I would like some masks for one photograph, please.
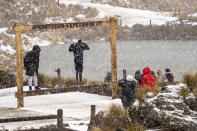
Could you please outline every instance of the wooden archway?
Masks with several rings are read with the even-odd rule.
[[[116,45],[116,30],[117,22],[116,18],[113,17],[106,21],[89,21],[85,22],[65,23],[55,24],[35,25],[31,25],[25,26],[18,24],[20,23],[15,23],[14,29],[13,29],[15,33],[16,45],[17,55],[16,59],[17,69],[17,96],[16,94],[17,100],[17,108],[24,107],[24,103],[23,86],[23,79],[22,52],[22,40],[21,36],[22,32],[33,31],[55,29],[61,29],[78,28],[97,27],[110,27],[110,32],[111,58],[111,62],[112,82],[112,97],[116,97],[117,95],[117,64]]]

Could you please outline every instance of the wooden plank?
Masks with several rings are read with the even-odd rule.
[[[30,121],[37,120],[52,119],[57,119],[57,115],[47,115],[45,116],[36,116],[26,117],[10,118],[0,119],[0,123],[17,122],[22,121]]]
[[[117,97],[118,94],[117,89],[118,85],[117,84],[117,62],[116,47],[116,32],[117,20],[115,18],[111,18],[110,21],[111,22],[110,25],[110,34],[111,50],[111,63],[112,79],[112,88],[113,86],[112,92],[112,96],[113,98]]]
[[[66,23],[50,24],[34,25],[25,26],[19,25],[21,26],[15,26],[14,29],[15,32],[22,31],[38,30],[55,29],[62,29],[77,28],[93,27],[106,26],[110,26],[110,21],[90,21],[86,22],[80,22]]]
[[[18,96],[17,99],[17,108],[24,107],[24,103],[23,96],[22,97],[23,89],[23,77],[22,62],[22,43],[21,36],[21,32],[15,32],[16,38],[16,44],[17,58],[16,62],[17,66],[17,90],[18,94],[21,94],[21,95]],[[21,25],[17,24],[14,26],[17,27]]]
[[[90,90],[96,88],[101,88],[99,87],[107,88],[111,86],[111,84],[102,84],[100,85],[91,85],[76,87],[78,86],[74,87],[58,88],[54,88],[41,90],[25,91],[23,92],[22,96],[24,97],[33,96],[44,95],[53,94],[64,93],[68,92],[83,91]],[[15,94],[16,98],[17,97],[20,95],[20,93],[19,95],[17,91]]]

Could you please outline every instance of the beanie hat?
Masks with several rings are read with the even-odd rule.
[[[170,69],[168,68],[167,67],[165,71],[167,72],[170,72]]]
[[[133,81],[134,79],[135,78],[131,75],[127,75],[126,80],[129,81]]]

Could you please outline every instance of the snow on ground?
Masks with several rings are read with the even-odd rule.
[[[16,52],[10,45],[5,46],[7,45],[3,45],[3,41],[1,39],[0,42],[0,50],[1,50],[8,53],[13,54]]]
[[[46,24],[55,23],[65,23],[65,20],[63,18],[59,17],[49,17],[51,18],[46,18],[45,21]]]
[[[112,103],[121,104],[121,103],[120,99],[118,99],[112,100],[111,97],[97,95],[79,92],[71,92],[69,93],[56,94],[50,95],[46,95],[29,97],[25,97],[24,100],[24,106],[26,107],[19,109],[22,110],[36,112],[46,114],[57,114],[57,109],[61,108],[62,110],[63,108],[64,117],[64,121],[69,123],[71,129],[80,129],[80,131],[87,130],[87,124],[89,123],[90,113],[90,106],[94,104],[96,107],[97,112],[101,110],[107,110]],[[12,88],[6,89],[1,89],[0,92],[0,109],[3,108],[16,108],[17,102],[15,96],[14,98],[14,94],[16,91],[16,87]],[[37,123],[31,122],[29,127],[38,127]],[[14,123],[13,122],[12,127],[13,128],[17,127],[18,123]],[[45,122],[45,124],[54,123],[54,121],[50,122]],[[23,124],[19,126],[24,129],[24,124]],[[25,87],[24,90],[28,90],[28,87]],[[10,126],[5,124],[4,124],[5,127]]]
[[[176,85],[171,85],[167,86],[167,92],[163,93],[162,92],[157,95],[154,97],[150,99],[145,100],[149,103],[153,103],[152,104],[155,108],[154,107],[155,111],[156,111],[160,113],[163,112],[168,115],[171,116],[177,117],[178,119],[182,119],[187,121],[191,121],[192,122],[197,123],[195,116],[187,115],[186,116],[183,112],[185,111],[177,109],[174,105],[176,104],[180,104],[184,103],[182,97],[180,97],[179,92],[183,86],[184,87],[186,88],[184,84],[180,83]],[[155,100],[163,96],[164,96],[166,97],[162,98],[166,101],[164,102],[169,102],[169,106],[171,106],[176,109],[172,111],[164,110],[160,110],[160,109],[156,107],[157,106],[153,104]],[[196,111],[188,110],[191,112],[195,115],[197,115],[197,112]],[[195,97],[190,95],[189,97]],[[173,115],[175,114],[180,114],[178,115]],[[184,117],[179,117],[182,116]]]
[[[87,0],[83,1],[84,0],[61,0],[60,3],[62,3],[66,5],[72,4],[75,5],[80,4],[81,6],[88,7],[96,8],[99,12],[99,16],[98,14],[97,18],[102,18],[116,16],[120,16],[121,22],[124,27],[124,25],[131,26],[135,24],[141,24],[146,25],[150,24],[150,19],[153,25],[154,24],[161,25],[166,23],[166,21],[173,21],[177,19],[178,18],[174,17],[166,16],[167,13],[161,13],[152,11],[135,9],[111,6],[107,4],[90,3],[89,4]]]
[[[37,37],[35,37],[33,38],[25,34],[22,35],[24,36],[21,36],[29,40],[29,44],[30,43],[32,44],[27,46],[29,47],[24,47],[27,49],[31,49],[33,45],[37,45],[38,44],[40,46],[47,46],[51,45],[51,42],[46,40],[43,40]]]
[[[4,33],[9,29],[6,27],[2,28],[0,28],[0,33]]]

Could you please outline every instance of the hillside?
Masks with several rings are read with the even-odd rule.
[[[174,12],[178,13],[179,12],[193,13],[197,12],[197,1],[195,0],[86,0],[88,1],[108,4],[118,6],[116,5],[128,8],[135,8],[147,10],[157,11]]]

